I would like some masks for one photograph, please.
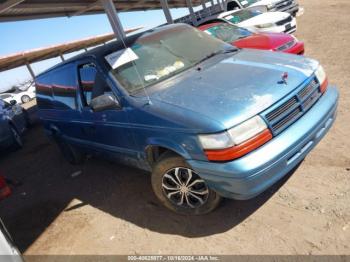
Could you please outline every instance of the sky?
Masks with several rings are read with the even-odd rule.
[[[55,18],[14,22],[0,23],[0,33],[1,37],[0,46],[0,57],[14,53],[71,41],[102,34],[111,33],[112,29],[105,14],[99,15],[91,15],[68,18]],[[155,10],[151,11],[127,12],[119,14],[124,29],[142,26],[149,28],[165,23],[166,21],[162,10]],[[12,86],[20,83],[31,78],[26,67],[22,67],[0,73],[0,92],[4,92]],[[37,74],[61,61],[57,58],[55,58],[32,64],[33,71]],[[177,9],[172,9],[171,13],[174,19],[188,14],[188,9],[182,8]],[[67,58],[77,54],[77,52],[64,56]],[[194,9],[196,10],[201,9],[201,7]]]

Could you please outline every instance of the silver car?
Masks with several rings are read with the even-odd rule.
[[[26,112],[21,106],[17,105],[15,101],[11,102],[11,104],[0,99],[0,149],[11,147],[14,149],[18,149],[22,147],[23,144],[22,139],[22,135],[26,128],[28,124],[28,117]]]

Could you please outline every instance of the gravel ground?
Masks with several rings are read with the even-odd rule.
[[[8,227],[23,254],[206,254],[350,254],[350,143],[348,138],[350,127],[350,92],[347,85],[350,81],[350,29],[350,0],[321,1],[317,0],[299,0],[304,8],[304,15],[298,18],[298,38],[305,41],[307,51],[306,55],[320,60],[327,72],[331,83],[339,86],[341,97],[337,122],[331,131],[295,172],[260,196],[250,201],[225,200],[216,212],[200,217],[186,217],[177,215],[166,210],[158,203],[151,189],[149,176],[143,172],[99,159],[90,159],[84,166],[71,166],[64,161],[55,146],[49,142],[38,125],[27,133],[25,149],[17,152],[0,155],[0,170],[16,182],[13,195],[0,203],[0,215]]]

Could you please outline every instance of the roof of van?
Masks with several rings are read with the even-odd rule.
[[[69,17],[81,15],[100,14],[105,12],[101,2],[96,0],[62,0],[58,1],[46,0],[0,0],[0,22],[15,21],[31,19],[49,18],[58,17]],[[155,9],[161,9],[162,7],[161,1],[147,0],[113,0],[113,3],[118,11],[119,12],[144,11]],[[169,0],[167,1],[169,8],[178,8],[187,6],[186,0]],[[196,6],[201,4],[201,0],[192,0],[192,4]]]
[[[94,56],[95,57],[105,56],[106,54],[120,50],[125,49],[125,45],[128,47],[132,45],[136,40],[143,36],[151,34],[154,32],[164,31],[173,28],[181,27],[186,26],[191,27],[186,24],[182,24],[178,23],[180,24],[163,25],[146,31],[129,36],[122,41],[120,40],[115,40],[102,46],[97,47],[68,59],[59,63],[52,67],[37,75],[36,78],[46,74],[51,71],[67,64],[71,63],[75,61]]]

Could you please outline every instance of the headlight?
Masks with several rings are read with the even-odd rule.
[[[231,147],[234,145],[232,140],[228,133],[225,131],[226,132],[216,134],[204,135],[200,135],[199,138],[203,148],[213,150],[226,148]]]
[[[327,76],[322,66],[320,64],[315,73],[317,79],[320,85],[320,90],[323,94],[325,92],[328,86],[328,81]]]
[[[248,153],[264,144],[272,138],[272,135],[263,119],[259,116],[255,116],[239,125],[232,128],[227,131],[217,134],[204,135],[200,135],[199,138],[206,155],[210,161],[227,161],[235,159],[240,157]]]
[[[298,42],[300,40],[296,39],[298,38],[293,35],[289,35],[296,41],[294,42]]]
[[[273,27],[276,25],[273,23],[268,23],[264,24],[257,25],[254,27],[261,28],[268,28]]]

